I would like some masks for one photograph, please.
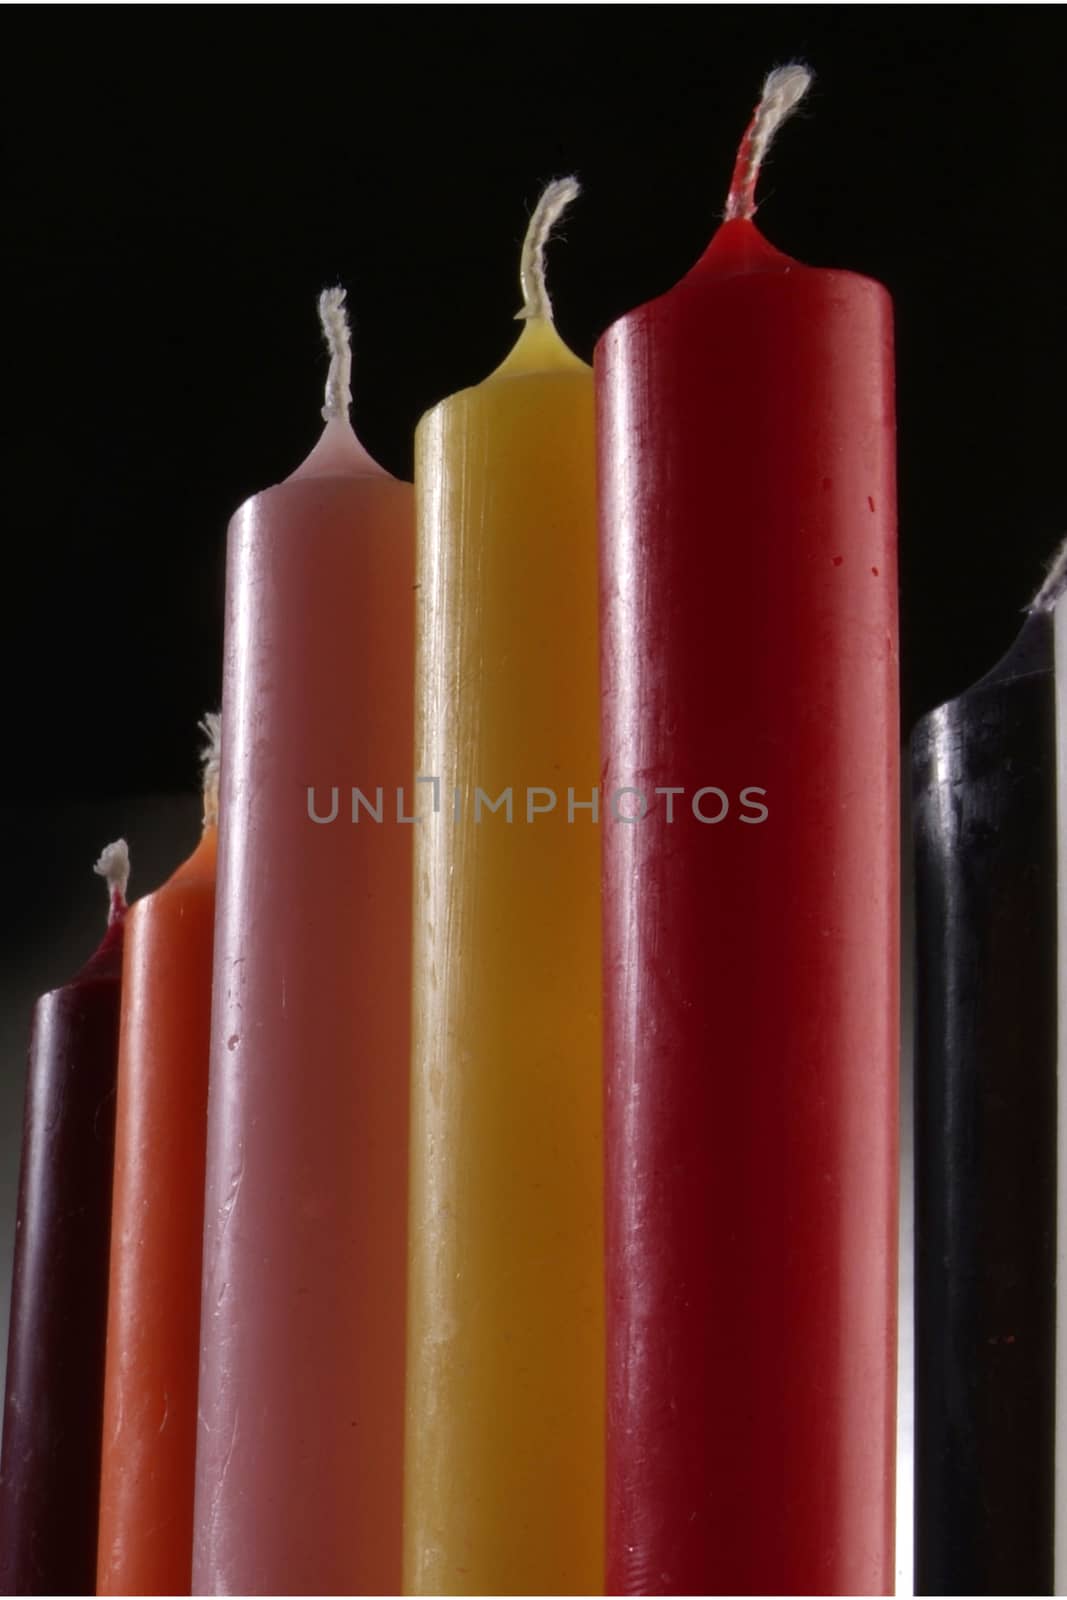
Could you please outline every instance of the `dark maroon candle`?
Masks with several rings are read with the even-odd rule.
[[[111,897],[109,924],[99,949],[72,982],[40,997],[33,1012],[23,1137],[0,1479],[0,1593],[86,1595],[94,1593],[121,965],[127,860],[123,841],[106,849],[96,869],[107,878]]]

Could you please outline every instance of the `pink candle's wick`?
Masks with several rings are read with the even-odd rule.
[[[327,422],[333,419],[347,420],[351,403],[351,342],[349,325],[345,308],[346,292],[341,285],[322,290],[319,300],[320,321],[330,354],[330,364],[322,413],[323,420]]]
[[[741,141],[732,177],[725,210],[725,220],[752,219],[756,210],[756,189],[761,169],[771,144],[779,129],[792,114],[810,87],[814,74],[807,67],[795,63],[773,70],[765,81],[760,100]]]
[[[342,286],[324,289],[319,298],[319,318],[330,356],[322,414],[325,424],[321,437],[308,456],[286,481],[314,478],[362,476],[388,476],[366,451],[355,435],[350,423],[352,353],[350,333],[345,305],[346,294]]]

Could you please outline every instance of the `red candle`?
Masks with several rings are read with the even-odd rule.
[[[674,290],[613,324],[596,351],[602,535],[608,1346],[608,1591],[630,1593],[872,1593],[892,1589],[897,1101],[898,708],[891,307],[883,287],[850,273],[810,269],[777,252],[753,226],[755,175],[773,132],[806,89],[810,75],[795,66],[772,74],[742,147],[725,220],[704,256]]]
[[[95,1582],[107,1285],[123,922],[128,861],[124,840],[106,848],[95,869],[107,878],[110,898],[109,925],[99,949],[71,982],[42,996],[34,1007],[25,1108],[0,1480],[0,1592],[7,1594],[93,1594]]]

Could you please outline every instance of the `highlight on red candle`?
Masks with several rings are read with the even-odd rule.
[[[811,73],[794,64],[771,74],[741,144],[723,221],[703,256],[674,289],[616,321],[597,344],[603,788],[765,790],[768,814],[758,827],[705,827],[686,805],[649,813],[638,826],[604,818],[607,1344],[607,1587],[611,1593],[877,1593],[891,1589],[893,1569],[896,1253],[898,746],[893,360],[890,298],[879,284],[851,273],[806,267],[770,245],[753,221],[758,176],[774,134],[804,96]]]
[[[97,950],[72,981],[43,995],[33,1008],[26,1092],[0,1470],[0,1592],[11,1594],[92,1594],[95,1587],[106,1309],[121,968],[129,857],[124,839],[105,847],[94,870],[105,879],[108,893],[107,929]]]

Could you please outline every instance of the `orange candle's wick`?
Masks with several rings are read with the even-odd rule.
[[[219,780],[221,761],[221,713],[209,711],[197,725],[206,738],[201,754],[203,793],[203,829],[218,825]]]
[[[806,66],[795,63],[773,70],[765,80],[760,100],[741,141],[729,189],[725,212],[725,220],[752,219],[756,210],[756,189],[762,165],[778,130],[793,113],[810,86],[814,75]]]

